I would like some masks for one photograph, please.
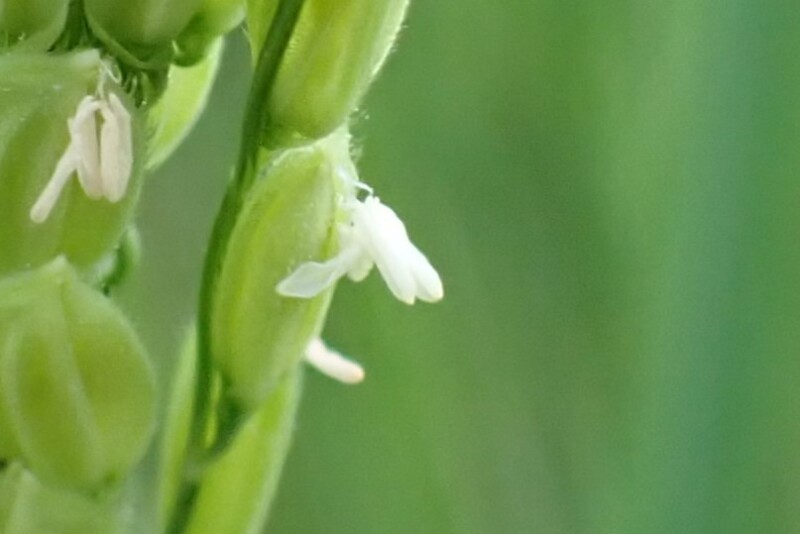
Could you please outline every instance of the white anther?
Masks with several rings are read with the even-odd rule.
[[[365,201],[358,204],[353,211],[353,229],[366,256],[373,260],[392,293],[400,300],[408,304],[413,304],[416,298],[429,302],[434,302],[443,298],[443,287],[440,277],[427,259],[409,239],[405,226],[393,210],[380,202],[378,197],[370,196]],[[357,263],[349,269],[357,267]]]
[[[419,299],[433,303],[443,298],[444,292],[441,278],[423,253],[410,241],[404,224],[393,210],[382,203],[374,193],[372,188],[360,180],[350,154],[350,137],[346,131],[338,131],[329,138],[329,154],[333,162],[332,172],[344,192],[338,201],[338,207],[343,216],[337,227],[339,249],[337,254],[326,261],[311,261],[300,264],[295,270],[277,284],[276,291],[282,296],[296,298],[313,298],[345,276],[356,282],[363,280],[369,273],[373,266],[377,266],[387,285],[396,298],[410,305]],[[358,198],[366,193],[364,200]]]
[[[77,167],[77,157],[73,145],[70,144],[57,163],[53,175],[36,201],[30,211],[29,215],[32,221],[36,223],[43,223],[49,216],[71,176],[75,171]]]
[[[381,203],[378,197],[369,196],[363,202],[352,198],[347,200],[350,218],[349,222],[339,227],[340,250],[337,255],[325,262],[306,262],[279,283],[276,289],[280,295],[298,298],[312,298],[334,284],[337,280],[347,274],[353,281],[360,281],[368,275],[373,264],[377,266],[387,285],[396,298],[407,304],[413,304],[417,298],[429,302],[434,302],[443,298],[444,292],[440,277],[428,260],[409,239],[405,226],[393,210]]]
[[[100,164],[103,186],[104,197],[112,203],[118,202],[125,194],[132,170],[133,162],[132,154],[133,150],[131,127],[131,117],[115,93],[110,93],[107,102],[103,102],[100,108],[100,112],[104,122],[101,130],[100,145],[101,149]]]
[[[320,338],[315,338],[308,346],[305,354],[305,358],[308,363],[324,374],[340,382],[351,385],[357,384],[363,381],[365,377],[365,373],[362,367],[355,362],[346,358],[339,353],[330,349],[324,343]]]
[[[68,120],[68,127],[72,144],[77,157],[77,172],[80,184],[88,197],[95,200],[103,197],[103,187],[101,175],[96,113],[101,107],[100,101],[95,96],[86,96],[81,102],[74,117]]]
[[[30,217],[36,223],[42,223],[48,218],[73,173],[77,174],[80,185],[88,197],[95,200],[103,198],[113,203],[120,201],[124,196],[132,173],[133,161],[133,149],[131,116],[117,95],[112,92],[106,97],[86,96],[79,103],[75,114],[67,122],[70,140],[49,181],[30,211]],[[98,122],[102,118],[98,136]]]

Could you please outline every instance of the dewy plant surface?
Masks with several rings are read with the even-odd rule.
[[[8,0],[0,3],[0,533],[253,533],[262,531],[291,440],[299,402],[304,362],[342,383],[355,384],[365,379],[363,367],[327,346],[320,337],[336,284],[342,277],[362,281],[375,266],[392,294],[403,303],[439,301],[445,293],[438,272],[410,239],[403,221],[358,175],[348,123],[393,46],[409,5],[405,0]],[[252,49],[254,77],[244,112],[239,154],[208,243],[196,323],[183,347],[168,399],[158,398],[152,356],[115,300],[115,290],[137,263],[139,243],[133,215],[148,172],[163,162],[187,134],[206,104],[219,63],[224,35],[245,24]],[[148,480],[150,502],[134,496],[133,480]],[[158,469],[143,475],[143,456],[158,456]],[[163,328],[182,329],[180,317]]]

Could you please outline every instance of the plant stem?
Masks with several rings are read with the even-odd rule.
[[[270,119],[265,110],[275,77],[303,6],[305,0],[282,0],[277,9],[276,14],[258,58],[245,112],[240,151],[234,176],[228,187],[214,225],[204,266],[198,312],[198,330],[197,369],[189,439],[180,490],[168,531],[172,534],[179,534],[185,530],[198,494],[202,475],[208,462],[225,450],[226,446],[237,432],[243,418],[238,414],[235,406],[226,406],[226,424],[222,425],[208,444],[208,430],[214,413],[212,405],[213,365],[211,326],[215,290],[218,278],[224,263],[229,241],[248,193],[256,178],[256,169],[262,144],[262,138]],[[226,404],[231,402],[224,390],[220,397]]]

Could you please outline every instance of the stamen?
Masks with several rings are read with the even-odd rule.
[[[113,203],[118,202],[125,194],[132,170],[133,162],[132,151],[133,153],[131,126],[131,117],[115,93],[110,93],[107,102],[101,102],[100,112],[104,121],[101,131],[100,149],[101,147],[100,166],[105,198]]]
[[[371,187],[360,180],[349,153],[349,135],[337,135],[332,140],[339,143],[337,155],[330,170],[342,186],[338,201],[341,217],[337,227],[339,250],[337,254],[323,262],[309,261],[301,264],[276,286],[276,291],[282,296],[294,298],[313,298],[345,276],[356,282],[363,280],[376,265],[391,292],[399,300],[410,305],[418,299],[429,302],[435,302],[443,298],[444,292],[441,278],[423,253],[411,242],[404,224],[395,212],[379,200]]]
[[[116,94],[110,93],[100,98],[90,95],[84,97],[78,105],[75,115],[67,121],[70,138],[70,143],[59,161],[49,182],[30,211],[30,218],[37,223],[42,223],[48,218],[73,172],[77,172],[82,189],[89,198],[95,200],[103,198],[113,203],[120,201],[125,194],[131,177],[133,165],[132,117]],[[98,141],[98,111],[103,121]]]
[[[305,358],[308,363],[324,374],[340,382],[351,385],[357,384],[363,381],[365,377],[365,373],[362,367],[355,362],[346,358],[339,353],[332,350],[323,343],[321,339],[316,338],[309,345],[306,350]]]
[[[51,178],[29,212],[29,216],[34,223],[40,224],[46,221],[59,198],[63,190],[77,166],[77,158],[75,152],[74,145],[70,144],[58,162]]]
[[[350,186],[356,189],[366,193],[370,196],[374,194],[373,188],[360,180],[357,174],[352,170],[347,168],[343,165],[336,165],[335,171],[339,178],[346,186]]]
[[[95,200],[103,198],[103,187],[100,169],[99,150],[97,128],[96,113],[101,106],[98,100],[92,96],[86,96],[81,102],[74,117],[67,122],[72,142],[74,144],[77,157],[77,171],[80,184],[88,197]]]

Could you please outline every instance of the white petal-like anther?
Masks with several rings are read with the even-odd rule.
[[[339,353],[332,350],[323,343],[321,339],[316,338],[309,345],[306,350],[305,358],[308,363],[324,374],[343,383],[351,385],[357,384],[363,381],[365,377],[365,373],[362,367],[355,362],[346,358]]]
[[[408,304],[414,304],[416,297],[432,303],[443,298],[443,288],[440,277],[427,259],[409,239],[405,226],[393,210],[380,202],[378,197],[371,196],[354,208],[353,225],[368,256],[374,261],[391,291],[400,300]]]
[[[312,298],[318,295],[333,284],[346,273],[347,267],[338,256],[326,262],[307,262],[302,264],[286,278],[279,283],[276,288],[278,294],[286,297],[303,298]]]
[[[75,152],[74,146],[70,144],[57,163],[53,175],[36,201],[30,210],[29,215],[32,221],[37,224],[42,223],[47,219],[52,211],[69,179],[76,170],[78,163],[78,157]]]
[[[95,200],[103,197],[103,187],[100,166],[99,144],[97,127],[96,112],[100,109],[101,103],[95,96],[87,96],[80,102],[74,117],[68,120],[68,128],[71,140],[77,159],[77,172],[79,181],[84,191],[88,197]]]
[[[373,264],[377,266],[387,285],[396,298],[408,304],[413,304],[417,298],[431,303],[443,299],[443,287],[440,277],[428,260],[410,240],[404,225],[395,212],[374,196],[369,196],[363,202],[354,200],[349,205],[351,221],[339,228],[340,251],[336,256],[324,262],[307,262],[302,264],[286,278],[279,283],[276,289],[280,295],[298,298],[312,298],[334,284],[346,274],[355,281],[360,281],[368,274]]]
[[[340,238],[343,247],[338,255],[325,262],[306,262],[302,264],[276,286],[276,291],[282,296],[298,298],[313,298],[336,283],[341,277],[348,273],[352,265],[356,263],[358,257],[361,253],[360,249],[355,243],[347,243]]]
[[[122,199],[127,189],[133,166],[133,149],[131,129],[131,117],[116,94],[110,93],[107,102],[103,102],[100,108],[100,112],[104,122],[102,127],[100,144],[101,148],[100,163],[104,196],[110,202],[115,203]]]
[[[411,305],[418,299],[429,302],[441,300],[444,294],[442,282],[438,274],[426,257],[410,240],[404,224],[394,211],[379,200],[371,187],[360,181],[350,155],[350,134],[339,132],[331,136],[331,142],[336,143],[336,164],[333,170],[343,191],[339,204],[343,219],[337,226],[339,250],[335,256],[323,262],[310,261],[301,264],[276,286],[277,293],[285,297],[302,298],[313,298],[332,286],[344,275],[357,282],[363,280],[375,265],[396,298]],[[364,201],[358,198],[365,193]]]
[[[74,115],[66,122],[71,140],[58,162],[50,179],[30,211],[31,221],[42,224],[49,216],[72,175],[76,173],[83,190],[88,197],[95,200],[103,198],[113,203],[122,199],[126,192],[133,168],[133,150],[131,117],[117,95],[111,92],[106,99],[90,95],[83,98],[79,104]],[[98,121],[102,117],[102,126],[98,127]]]

